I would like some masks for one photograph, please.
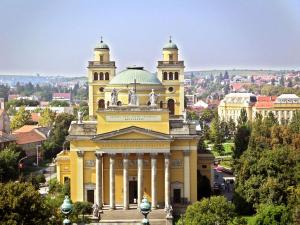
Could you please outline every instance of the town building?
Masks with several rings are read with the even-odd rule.
[[[241,110],[244,109],[246,110],[248,119],[253,120],[259,114],[265,117],[272,113],[278,120],[280,124],[288,122],[292,119],[294,113],[300,110],[300,97],[294,94],[283,94],[279,96],[256,96],[250,93],[230,93],[221,101],[218,107],[218,115],[222,120],[227,121],[231,118],[236,122],[240,116]]]
[[[66,101],[70,103],[71,101],[71,93],[53,93],[52,98],[53,102],[54,100],[61,101]]]
[[[50,128],[44,127],[40,127],[36,125],[24,125],[24,126],[18,129],[13,131],[13,133],[12,133],[16,140],[16,142],[25,152],[27,156],[37,156],[37,153],[40,157],[41,153],[39,151],[41,150],[41,146],[44,141],[48,139],[47,138]]]
[[[177,45],[170,40],[163,48],[163,60],[158,62],[156,75],[138,66],[131,66],[117,74],[115,62],[110,60],[110,48],[101,40],[94,50],[94,60],[88,62],[89,105],[90,121],[82,121],[80,113],[77,121],[72,122],[69,131],[70,150],[65,150],[57,155],[57,180],[62,183],[69,181],[71,188],[71,198],[73,202],[80,201],[87,201],[95,203],[101,208],[105,207],[110,209],[136,207],[145,195],[151,203],[153,209],[183,206],[197,201],[197,171],[207,176],[213,184],[213,157],[210,152],[198,154],[197,150],[198,136],[193,122],[187,122],[184,113],[184,61],[179,61]]]

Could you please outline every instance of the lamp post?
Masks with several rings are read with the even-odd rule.
[[[144,196],[140,205],[140,210],[143,215],[144,215],[144,219],[142,220],[142,224],[146,225],[150,225],[148,218],[147,220],[147,215],[149,214],[151,210],[151,206],[146,197]]]
[[[61,212],[65,215],[65,219],[63,221],[63,225],[70,225],[72,224],[70,220],[69,221],[68,217],[72,211],[72,209],[73,207],[71,202],[68,196],[65,196],[65,198],[63,204],[61,206]]]

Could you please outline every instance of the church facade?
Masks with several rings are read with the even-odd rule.
[[[89,121],[82,121],[80,113],[77,121],[72,122],[69,131],[70,150],[64,150],[57,155],[57,180],[62,183],[69,181],[72,201],[88,201],[96,204],[101,208],[105,206],[111,209],[121,208],[127,209],[131,206],[138,206],[144,195],[150,201],[153,209],[160,208],[166,208],[177,205],[185,205],[197,201],[197,170],[213,181],[213,156],[205,152],[197,152],[198,137],[194,123],[186,121],[184,107],[184,61],[179,61],[177,45],[170,40],[163,48],[163,59],[157,63],[157,73],[153,74],[138,66],[129,67],[117,74],[115,62],[110,60],[110,48],[102,41],[94,48],[94,59],[88,63],[89,103]]]

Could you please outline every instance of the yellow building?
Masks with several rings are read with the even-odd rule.
[[[183,114],[184,108],[184,62],[178,60],[178,48],[171,40],[163,47],[163,61],[158,61],[157,75],[151,73],[138,66],[129,67],[116,75],[115,68],[115,62],[110,59],[110,51],[108,45],[101,40],[100,44],[94,49],[94,60],[89,62],[88,67],[89,97],[89,105],[90,121],[73,121],[69,130],[70,150],[61,152],[57,157],[57,179],[62,183],[70,179],[71,189],[71,200],[76,201],[89,201],[97,204],[101,207],[106,206],[114,210],[118,205],[127,210],[130,204],[139,204],[145,195],[151,203],[153,209],[185,204],[197,201],[197,169],[212,181],[213,156],[206,152],[197,153],[197,144],[199,137],[196,132],[194,123],[185,121]]]

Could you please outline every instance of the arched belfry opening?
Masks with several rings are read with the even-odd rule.
[[[175,101],[173,99],[169,99],[167,103],[169,111],[170,116],[171,115],[174,115],[175,111]]]

